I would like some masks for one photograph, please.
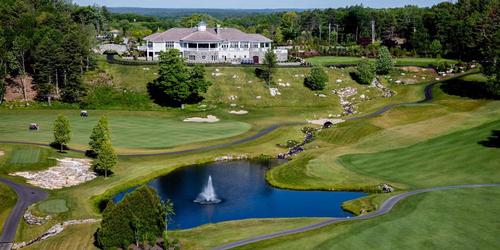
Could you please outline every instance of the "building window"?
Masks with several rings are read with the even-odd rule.
[[[231,42],[230,44],[231,48],[239,48],[239,43],[237,42]]]
[[[156,56],[160,55],[160,52],[155,52],[155,55],[158,55]]]
[[[217,55],[213,55],[211,56],[212,60],[213,61],[214,61],[218,60],[218,56]]]
[[[218,43],[211,43],[210,45],[210,49],[211,47],[213,49],[218,47],[217,44]]]
[[[148,47],[151,48],[153,47],[153,42],[148,42]]]
[[[189,60],[192,61],[196,60],[196,56],[194,55],[189,55]]]
[[[197,48],[197,44],[195,43],[189,43],[188,46],[188,48]]]
[[[205,60],[206,58],[206,56],[202,56],[202,59]]]
[[[229,44],[227,43],[223,43],[222,46],[222,48],[226,49],[229,48]]]
[[[199,45],[198,43],[198,48],[203,49],[208,49],[209,48],[209,44],[204,43],[200,43]]]
[[[240,45],[241,48],[249,48],[250,45],[249,42],[241,42]]]
[[[259,43],[252,43],[252,48],[259,48]]]
[[[174,48],[174,42],[167,42],[166,41],[165,46],[167,49],[172,48]]]

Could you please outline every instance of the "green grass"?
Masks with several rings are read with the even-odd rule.
[[[498,148],[488,148],[477,143],[484,140],[490,135],[491,131],[500,129],[500,119],[474,128],[453,133],[426,141],[404,148],[370,154],[363,154],[342,156],[340,160],[345,167],[363,175],[373,176],[409,185],[413,187],[420,187],[475,183],[490,183],[500,181],[500,153]]]
[[[369,123],[361,121],[353,121],[355,122],[342,123],[331,129],[325,129],[321,131],[318,135],[319,139],[323,140],[329,143],[343,145],[355,143],[359,141],[362,138],[381,130],[381,128]]]
[[[56,164],[56,160],[52,158],[59,156],[54,150],[48,148],[42,147],[33,146],[25,145],[0,145],[0,150],[5,151],[5,156],[0,157],[0,174],[6,174],[18,171],[35,171],[45,169]],[[67,156],[71,156],[74,154],[70,154]]]
[[[48,214],[52,214],[63,213],[68,211],[68,208],[64,199],[54,199],[52,200],[47,200],[42,202],[37,206],[40,211]]]
[[[14,190],[7,185],[3,183],[0,183],[0,234],[2,231],[3,225],[7,218],[10,212],[15,205],[17,200],[17,196]]]
[[[211,124],[203,123],[188,123],[182,122],[182,118],[174,118],[154,112],[116,112],[90,111],[90,117],[85,119],[80,118],[78,111],[56,111],[40,110],[19,112],[9,111],[1,111],[0,116],[0,128],[1,140],[50,143],[53,139],[52,125],[58,113],[63,113],[69,117],[72,133],[72,140],[70,145],[79,148],[86,148],[92,128],[97,122],[101,115],[107,115],[109,120],[113,143],[116,148],[166,148],[189,143],[199,142],[235,136],[250,130],[250,125],[246,123],[226,120]],[[37,122],[41,127],[40,131],[30,131],[27,127],[30,122]],[[29,159],[36,156],[23,153],[14,159]]]
[[[486,188],[438,191],[411,197],[398,204],[389,214],[369,220],[353,222],[346,222],[307,232],[269,240],[241,247],[236,249],[375,249],[497,249],[500,242],[498,209],[500,205],[500,199],[496,199],[500,194],[500,188]]]
[[[319,56],[317,57],[307,58],[306,60],[312,64],[321,65],[333,65],[352,64],[356,64],[364,58],[358,57],[353,57],[331,56]],[[419,67],[436,66],[439,61],[444,60],[451,64],[456,63],[458,61],[449,59],[429,58],[395,58],[394,60],[396,66],[421,66]],[[369,59],[373,61],[375,59]]]

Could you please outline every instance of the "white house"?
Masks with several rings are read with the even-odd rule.
[[[156,33],[144,38],[147,43],[146,50],[146,54],[147,60],[157,60],[161,52],[174,48],[179,50],[189,63],[253,63],[258,64],[263,63],[265,53],[270,49],[273,41],[259,34],[249,34],[233,28],[222,28],[219,26],[215,28],[207,28],[206,22],[200,22],[196,28],[173,28],[161,33]],[[287,61],[287,52],[278,51],[278,61]]]

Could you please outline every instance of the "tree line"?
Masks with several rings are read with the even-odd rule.
[[[0,92],[3,93],[6,78],[17,79],[21,86],[23,99],[27,99],[26,92],[27,76],[32,76],[34,85],[39,99],[58,98],[67,102],[78,102],[85,93],[82,86],[81,77],[84,72],[92,68],[94,64],[91,48],[95,45],[95,35],[102,30],[109,17],[104,8],[84,7],[76,6],[65,0],[40,0],[36,1],[24,0],[2,0],[0,4],[0,55]]]

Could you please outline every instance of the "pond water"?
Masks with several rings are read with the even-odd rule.
[[[169,225],[170,229],[186,229],[209,223],[214,223],[224,221],[254,218],[318,217],[347,217],[353,215],[341,209],[341,204],[345,201],[358,198],[367,194],[359,192],[298,191],[278,189],[271,186],[265,181],[265,173],[273,163],[267,163],[252,161],[233,161],[192,166],[176,170],[165,176],[158,177],[147,184],[157,190],[162,199],[170,199],[174,204],[175,215]],[[205,205],[194,202],[207,184],[210,175],[213,185],[213,190],[221,202],[217,204]],[[117,195],[113,199],[114,203],[120,201],[127,192],[131,192],[133,188]]]

